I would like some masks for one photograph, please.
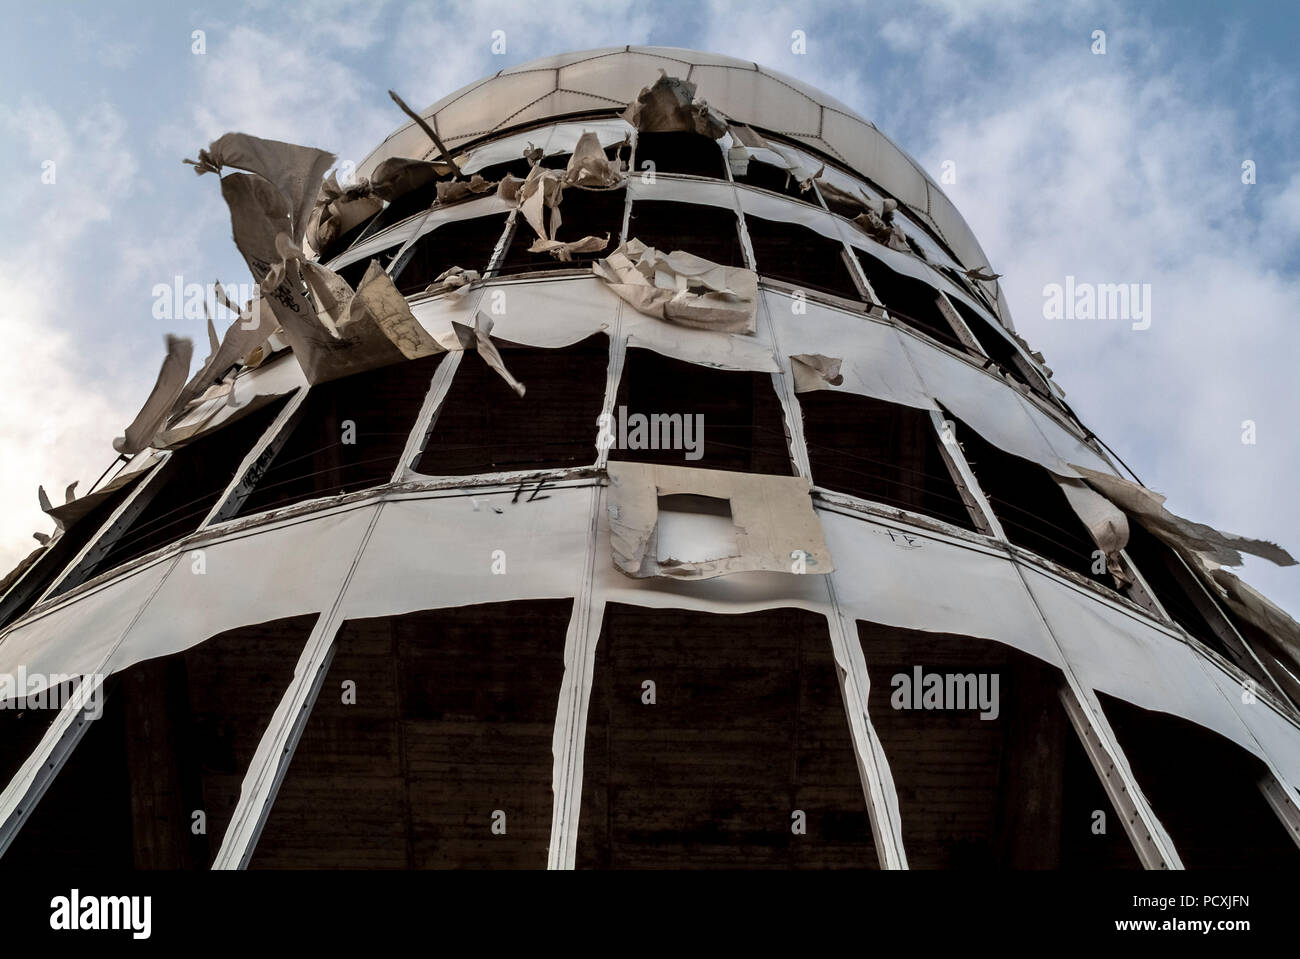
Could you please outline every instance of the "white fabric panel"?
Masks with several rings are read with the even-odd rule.
[[[1242,703],[1242,686],[1233,678],[1209,663],[1202,663],[1202,668],[1219,689],[1284,780],[1294,788],[1300,789],[1300,728],[1257,697],[1254,703]]]
[[[887,525],[825,509],[817,509],[836,568],[831,577],[844,616],[897,627],[958,634],[999,641],[1058,667],[1062,665],[1060,654],[1045,628],[1009,557],[966,545],[959,545],[915,529],[901,531]]]
[[[818,207],[770,193],[750,189],[742,185],[735,188],[741,208],[746,214],[780,222],[797,223],[835,241],[842,242],[842,235],[835,216]]]
[[[1041,414],[1034,415],[1020,393],[1004,381],[911,337],[903,336],[907,351],[928,391],[955,415],[1000,449],[1039,464],[1062,476],[1079,477],[1047,439],[1035,421],[1044,418]],[[1086,465],[1099,458],[1093,455]]]
[[[393,247],[400,247],[409,240],[421,223],[420,213],[409,218],[372,236],[353,246],[326,264],[328,268],[337,272],[340,268],[363,259],[367,259]]]
[[[111,666],[114,672],[145,660],[185,650],[223,631],[281,618],[328,610],[340,588],[378,504],[372,503],[342,511],[299,517],[270,528],[259,526],[219,542],[203,546],[205,574],[194,574],[190,552],[184,554],[115,655]]]
[[[628,187],[632,200],[651,200],[683,202],[736,209],[736,188],[729,183],[717,181],[676,179],[664,174],[657,174],[652,184],[644,182],[639,172],[628,177]],[[632,208],[633,219],[629,223],[629,236],[635,237],[635,207]]]
[[[762,294],[773,324],[784,370],[789,374],[789,355],[811,353],[840,358],[844,384],[833,388],[921,409],[936,408],[925,386],[915,372],[903,343],[903,336],[891,325],[809,301],[797,304],[804,314],[795,314],[792,308],[797,303],[791,296],[765,289]]]
[[[665,356],[704,366],[727,370],[775,373],[782,371],[770,347],[761,337],[684,328],[628,309],[624,314],[622,326],[629,347],[646,348]]]
[[[472,323],[476,306],[492,319],[492,339],[544,348],[556,348],[571,345],[597,332],[611,332],[622,302],[599,280],[591,275],[495,284],[480,299],[472,292],[464,297],[444,296],[411,303],[412,312],[423,327],[438,340],[442,334],[451,334],[451,322]],[[494,295],[499,291],[504,295],[502,313],[494,310]]]
[[[975,301],[970,294],[960,288],[948,278],[911,253],[893,249],[876,242],[850,222],[832,214],[828,214],[836,225],[839,236],[852,247],[860,249],[879,260],[894,271],[921,281],[942,291],[951,298],[958,299],[982,313],[986,313],[987,309]]]
[[[512,503],[516,491],[441,494],[387,502],[362,555],[343,602],[343,618],[360,618],[524,598],[555,598],[578,596],[590,524],[591,488],[547,487],[536,500],[528,501],[536,481]],[[504,551],[505,572],[493,576],[493,550]],[[592,427],[594,460],[596,423]]]
[[[415,235],[417,239],[435,230],[443,224],[506,212],[515,209],[514,203],[492,194],[473,200],[458,203],[445,207],[435,208],[419,226]]]
[[[15,676],[20,666],[29,675],[29,689],[33,692],[46,686],[45,678],[51,674],[88,674],[97,671],[166,574],[170,561],[163,559],[127,577],[77,597],[72,601],[8,631],[0,640],[0,674]]]
[[[1220,734],[1258,756],[1264,752],[1204,668],[1201,659],[1185,643],[1141,620],[1137,615],[1105,603],[1082,591],[1029,567],[1022,567],[1034,598],[1056,640],[1081,682],[1095,689],[1147,709],[1156,710],[1185,718]]]

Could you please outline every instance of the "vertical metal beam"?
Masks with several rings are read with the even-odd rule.
[[[1127,834],[1145,869],[1182,869],[1183,865],[1173,844],[1137,783],[1111,728],[1094,695],[1086,705],[1077,689],[1068,681],[1060,687],[1060,697],[1066,713],[1114,808],[1120,816]]]
[[[1258,781],[1257,785],[1270,807],[1277,816],[1293,841],[1300,847],[1300,804],[1298,804],[1295,792],[1270,772],[1266,772]]]

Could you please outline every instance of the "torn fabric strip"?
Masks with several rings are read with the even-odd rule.
[[[651,87],[643,88],[621,116],[640,132],[692,131],[716,140],[727,132],[727,120],[711,109],[705,101],[696,99],[696,84],[669,75],[661,69],[659,78]]]
[[[1072,508],[1087,529],[1093,541],[1104,554],[1107,570],[1122,587],[1132,581],[1120,558],[1119,552],[1127,545],[1130,531],[1126,514],[1107,498],[1094,490],[1081,480],[1053,475],[1053,477]]]
[[[135,454],[148,447],[155,436],[162,428],[167,417],[186,385],[194,345],[190,339],[168,335],[166,339],[167,353],[151,393],[132,423],[125,428],[124,435],[113,440],[113,447],[119,454]]]
[[[610,461],[608,511],[614,565],[625,574],[637,578],[663,576],[680,579],[705,579],[738,572],[762,571],[827,574],[834,570],[818,518],[813,509],[809,484],[802,478]],[[660,496],[692,496],[713,500],[724,500],[728,503],[734,552],[700,559],[661,556],[657,549],[661,526]],[[718,551],[713,539],[716,523],[701,523],[702,539],[699,548],[707,552]]]
[[[609,284],[610,289],[640,312],[688,327],[724,332],[753,334],[756,328],[757,276],[752,270],[724,266],[682,251],[665,254],[633,238],[623,243],[610,255],[593,263],[593,272]]]
[[[1073,466],[1087,482],[1121,508],[1141,521],[1145,527],[1177,550],[1201,553],[1220,565],[1239,566],[1243,563],[1241,551],[1264,558],[1280,566],[1296,565],[1296,560],[1277,544],[1222,532],[1204,524],[1194,522],[1169,512],[1164,506],[1164,496],[1123,478],[1078,466]]]
[[[842,359],[818,354],[799,354],[790,356],[795,389],[796,392],[807,392],[842,385],[845,380],[841,372]]]

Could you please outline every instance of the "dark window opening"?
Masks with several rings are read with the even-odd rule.
[[[1300,851],[1256,785],[1266,772],[1264,764],[1229,740],[1194,723],[1166,713],[1146,710],[1105,694],[1098,695],[1141,790],[1146,795],[1156,815],[1169,834],[1185,867],[1193,869],[1295,868],[1300,862]]]
[[[120,529],[116,536],[108,534],[56,588],[56,593],[62,593],[91,578],[193,533],[217,504],[244,459],[266,432],[289,399],[285,396],[176,450],[119,521]]]
[[[821,487],[931,516],[970,530],[977,529],[945,460],[928,412],[846,392],[818,390],[798,394],[803,416],[803,430],[814,483]]]
[[[231,515],[247,515],[318,497],[335,496],[389,483],[444,353],[419,359],[401,362],[314,386],[296,412],[289,434],[267,451],[267,465],[255,464],[244,482],[253,489]]]
[[[1060,671],[997,641],[892,627],[859,620],[856,627],[871,678],[868,710],[887,757],[898,797],[903,839],[911,869],[973,869],[1140,868],[1140,864],[1059,699]],[[1106,813],[1107,832],[1094,833],[1094,810]],[[928,708],[923,694],[932,690]]]
[[[964,352],[971,352],[958,336],[939,305],[937,290],[928,284],[891,269],[878,259],[861,250],[855,249],[855,253],[876,296],[894,319],[906,325],[918,329],[942,343]]]
[[[586,190],[571,186],[565,188],[559,208],[562,219],[555,238],[567,242],[577,241],[587,236],[608,237],[609,241],[605,249],[593,252],[575,252],[570,261],[562,261],[547,252],[531,253],[528,249],[538,238],[532,227],[519,215],[516,221],[514,235],[505,253],[499,275],[549,269],[586,268],[592,260],[605,256],[618,245],[622,225],[626,193],[625,189],[609,190]]]
[[[956,437],[977,480],[1010,541],[1059,564],[1111,589],[1115,587],[1114,579],[1104,570],[1094,573],[1096,544],[1049,471],[1040,465],[1008,453],[994,446],[964,423],[949,416],[956,423]]]
[[[608,603],[596,655],[587,726],[576,863],[579,868],[650,869],[682,868],[875,869],[878,861],[824,616],[800,610],[780,609],[734,615],[638,607]],[[806,834],[792,834],[793,813],[803,811]],[[655,705],[644,703],[646,679],[655,682]]]
[[[627,236],[666,253],[681,250],[725,266],[742,268],[746,267],[735,211],[726,208],[671,201],[635,201],[631,208]]]
[[[111,680],[102,715],[93,721],[1,861],[0,869],[18,872],[38,868],[135,869],[206,869],[215,859],[236,806],[248,765],[277,705],[292,680],[296,664],[317,616],[312,614],[224,632],[184,652],[137,664]],[[206,818],[206,833],[196,835],[192,827],[200,810]]]
[[[253,868],[343,868],[354,869],[545,868],[552,824],[553,733],[564,666],[563,653],[572,599],[504,602],[345,622],[335,641],[336,653],[249,865]],[[344,703],[339,690],[347,679],[355,683],[355,703]]]
[[[636,170],[638,174],[645,171],[647,162],[653,163],[653,170],[657,173],[678,173],[726,180],[727,176],[725,159],[717,141],[692,131],[672,131],[668,132],[642,132],[637,135],[635,158]]]
[[[497,344],[507,370],[527,388],[521,398],[475,352],[464,353],[415,470],[428,475],[457,475],[574,467],[595,464],[599,414],[603,406],[608,358],[608,337],[598,333],[568,347],[552,349],[522,347],[502,342]]]
[[[865,300],[854,281],[845,258],[843,244],[799,224],[772,221],[747,214],[745,220],[756,260],[757,270],[761,275],[855,300]]]
[[[499,213],[444,223],[417,239],[394,280],[404,297],[421,293],[449,268],[455,266],[484,273],[491,262],[493,252],[503,233],[508,213]]]
[[[124,502],[141,480],[138,476],[112,493],[66,530],[59,539],[44,551],[24,577],[16,583],[0,602],[0,629],[23,615],[34,606],[37,600]]]
[[[1233,655],[1220,635],[1220,630],[1226,630],[1209,597],[1172,548],[1152,534],[1137,519],[1129,518],[1130,537],[1124,549],[1156,598],[1172,619],[1205,645],[1254,674],[1259,674],[1258,666],[1249,657]],[[1212,623],[1211,617],[1222,625],[1217,630]]]
[[[609,451],[609,459],[697,468],[793,476],[782,411],[769,374],[707,368],[660,355],[647,349],[629,348],[627,352],[611,425],[615,443]]]
[[[950,301],[985,352],[1001,369],[1028,386],[1041,396],[1051,399],[1051,393],[1041,376],[1008,340],[994,329],[989,321],[958,298],[950,297]]]
[[[25,690],[16,690],[22,695],[6,701],[0,707],[0,791],[3,791],[35,750],[58,716],[58,705],[72,700],[80,680],[70,680],[37,695],[41,697],[30,701],[25,695]]]
[[[732,174],[737,182],[771,191],[816,205],[816,198],[812,189],[805,191],[800,189],[799,182],[792,172],[755,159],[750,159],[745,174]]]

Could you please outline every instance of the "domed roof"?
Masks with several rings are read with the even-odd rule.
[[[804,143],[869,179],[906,206],[944,240],[962,263],[971,269],[990,265],[972,231],[948,198],[912,157],[893,143],[870,122],[844,104],[805,83],[750,61],[678,48],[625,46],[568,53],[534,60],[467,85],[420,112],[450,149],[508,129],[561,116],[623,107],[659,77],[659,70],[697,85],[697,96],[731,119]],[[358,174],[367,176],[379,162],[394,156],[430,158],[436,154],[426,134],[410,121],[391,134],[361,165]],[[1012,326],[1000,289],[996,298],[1003,323]]]

